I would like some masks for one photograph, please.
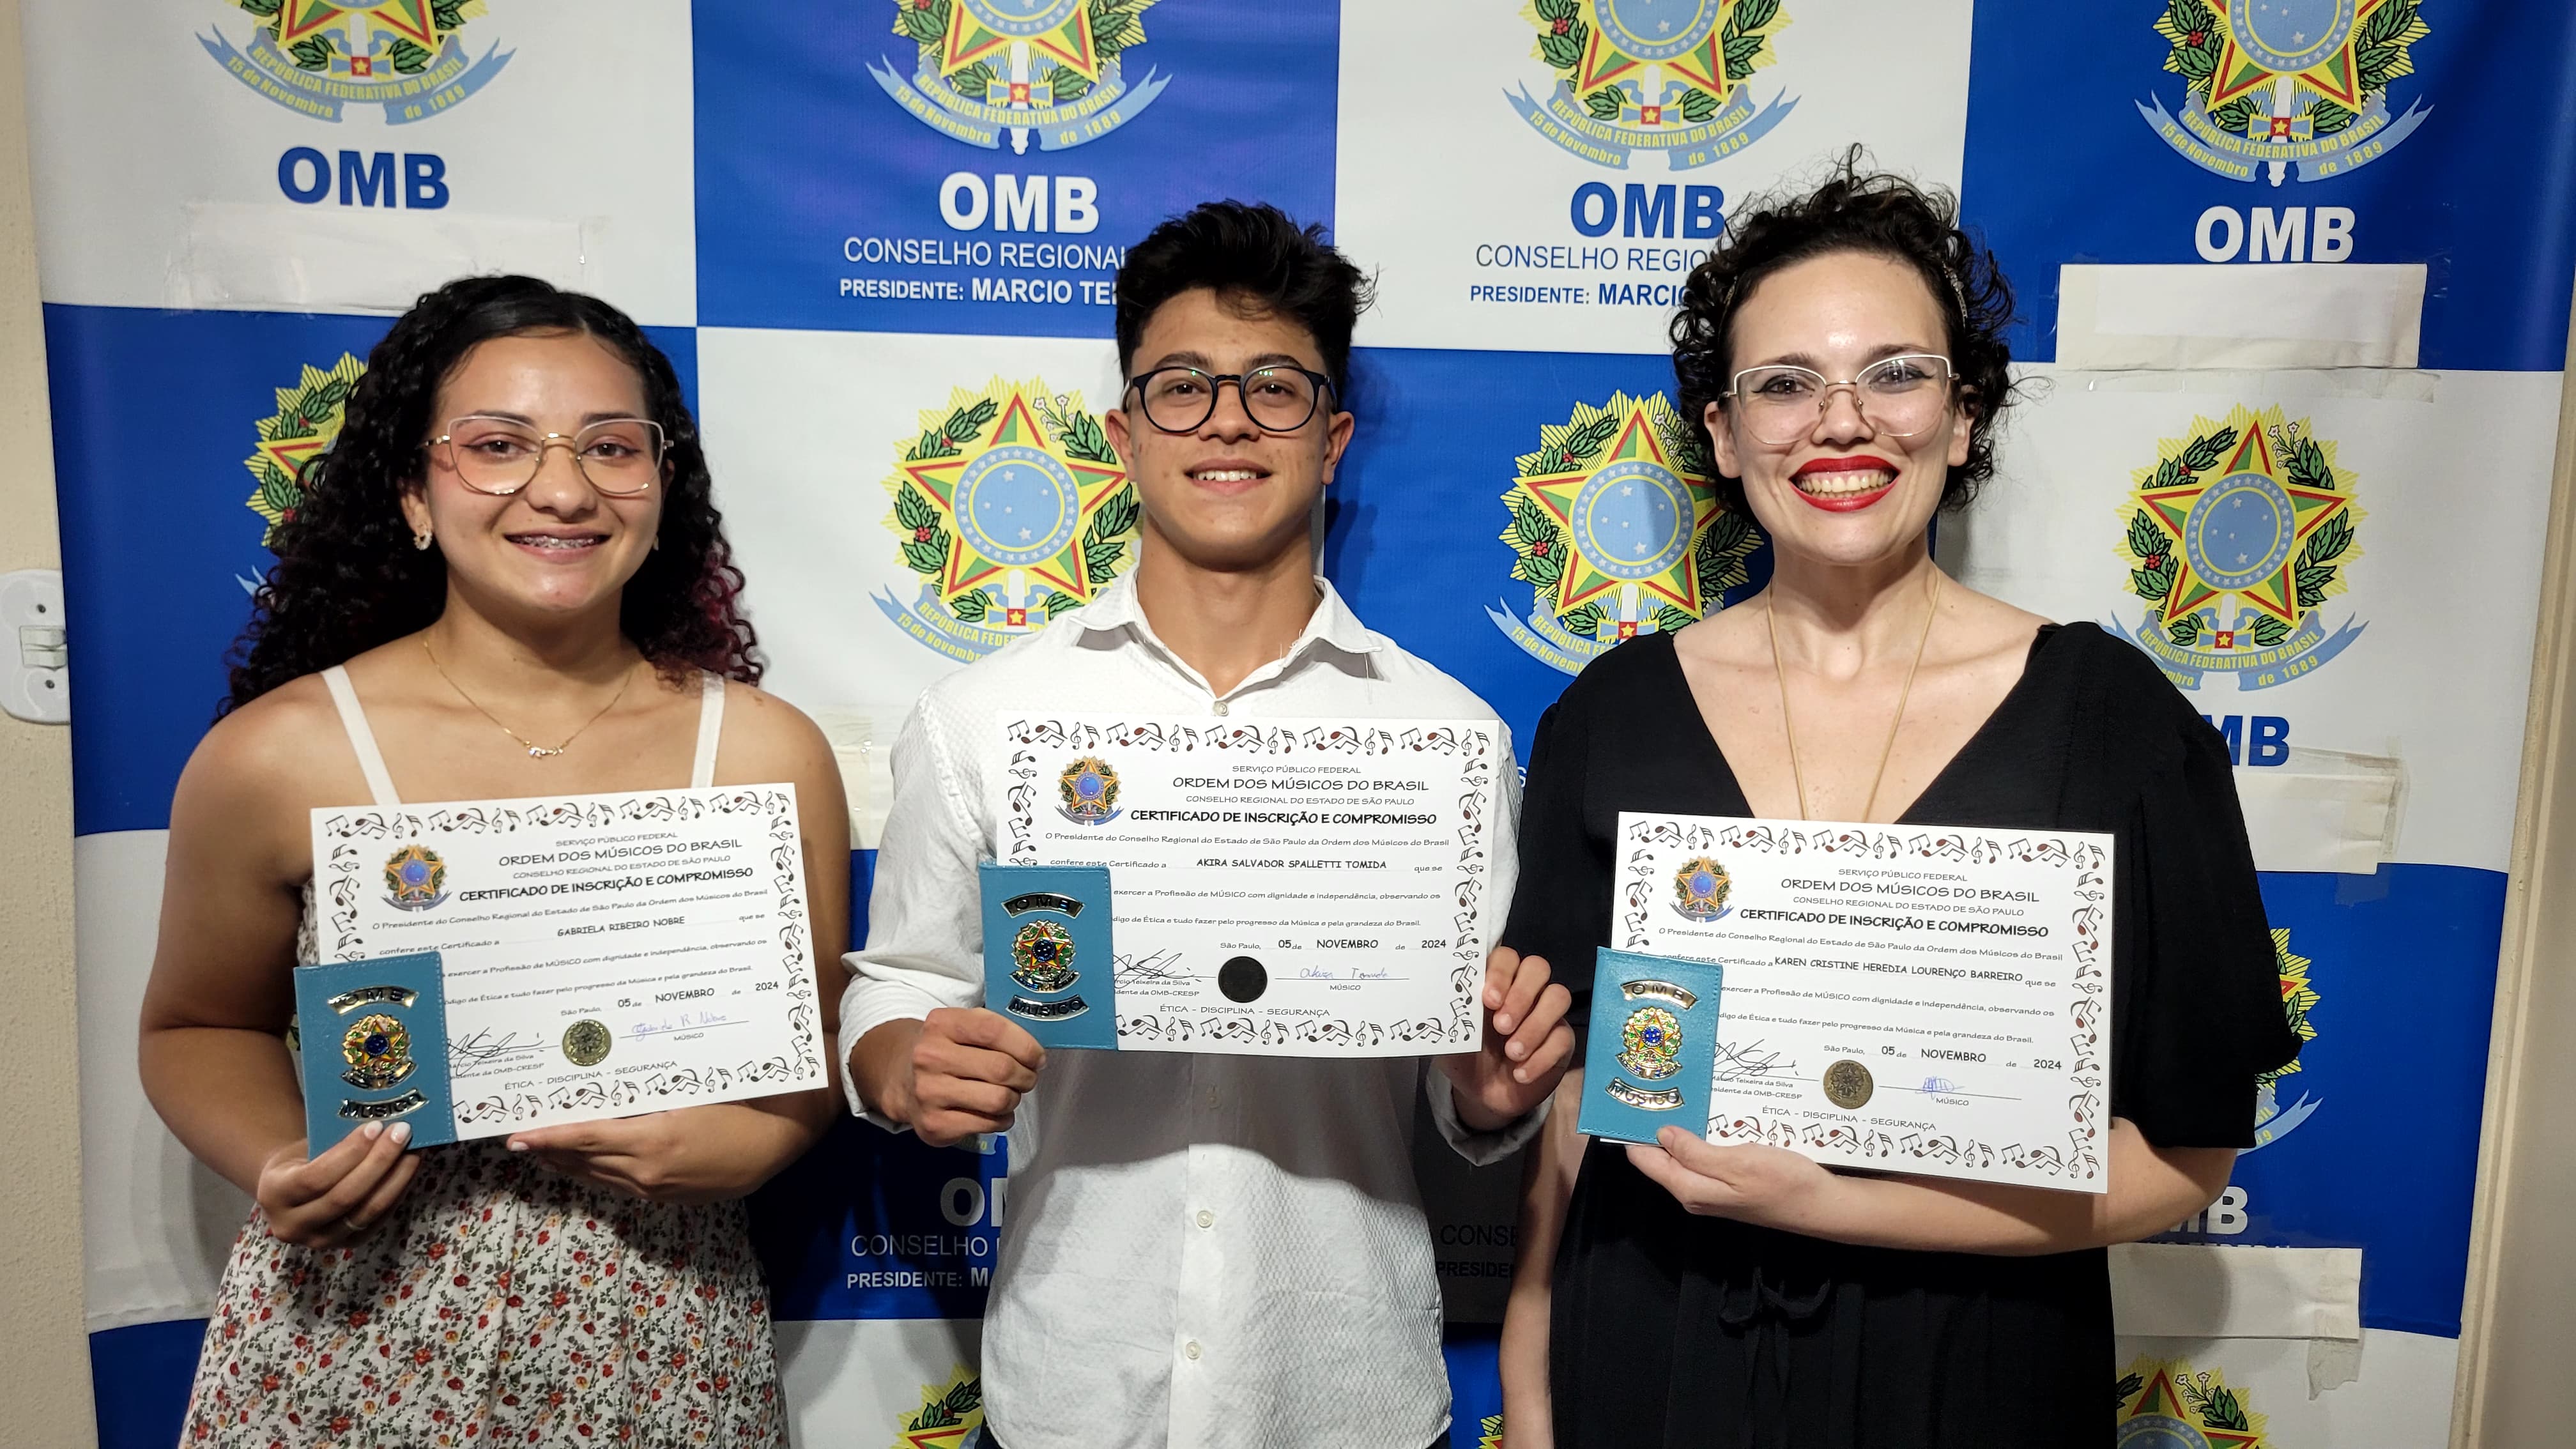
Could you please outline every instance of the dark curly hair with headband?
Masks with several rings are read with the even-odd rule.
[[[1857,147],[1844,154],[1829,180],[1809,194],[1758,199],[1731,218],[1722,245],[1692,271],[1670,328],[1681,413],[1696,426],[1729,389],[1734,371],[1731,325],[1737,311],[1763,280],[1799,262],[1837,253],[1868,253],[1909,265],[1922,277],[1944,318],[1947,350],[1970,421],[1971,439],[1967,461],[1946,471],[1941,508],[1963,508],[1993,471],[1993,425],[2014,396],[2006,331],[2014,316],[2013,294],[1992,253],[1959,224],[1956,196],[1891,175],[1863,172]],[[1719,501],[1735,511],[1747,507],[1740,479],[1718,478]]]
[[[447,594],[445,562],[437,551],[418,551],[399,506],[402,495],[421,486],[437,391],[473,348],[487,340],[520,335],[573,334],[595,338],[632,366],[641,378],[647,413],[666,434],[666,475],[657,544],[621,592],[620,631],[669,678],[701,669],[755,684],[764,669],[740,601],[744,577],[731,561],[699,437],[670,360],[627,315],[604,302],[524,275],[464,278],[422,296],[370,352],[366,371],[348,398],[343,428],[328,451],[308,461],[298,473],[301,501],[270,539],[278,560],[257,592],[252,619],[230,655],[230,691],[219,716],[297,678],[428,626],[444,610]]]

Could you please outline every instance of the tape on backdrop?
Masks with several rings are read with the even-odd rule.
[[[2392,860],[2403,823],[2406,777],[2399,758],[2291,746],[2283,764],[2235,771],[2238,792],[2258,870],[2371,874],[2381,862]]]
[[[2361,1335],[2358,1303],[2363,1251],[2357,1248],[2299,1248],[2132,1242],[2112,1247],[2109,1262],[2116,1332],[2124,1337],[2200,1339],[2249,1338],[2358,1341]]]
[[[574,290],[596,291],[589,261],[594,240],[588,223],[455,213],[298,206],[290,204],[197,202],[186,206],[182,234],[167,277],[166,298],[173,308],[342,312],[399,314],[423,294],[461,275],[512,273],[532,275]]]
[[[2226,265],[2064,265],[2060,270],[2057,361],[2061,367],[2091,369],[2415,368],[2417,361],[2427,269],[2421,264],[2283,263]]]

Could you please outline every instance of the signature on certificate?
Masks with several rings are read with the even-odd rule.
[[[1720,1042],[1716,1049],[1716,1068],[1713,1080],[1720,1083],[1757,1080],[1793,1075],[1797,1072],[1796,1062],[1786,1059],[1783,1053],[1766,1049],[1760,1039],[1749,1043],[1740,1044]]]
[[[682,1013],[656,1021],[640,1021],[629,1028],[629,1035],[638,1038],[651,1035],[702,1030],[707,1028],[739,1023],[721,1012],[709,1009],[701,1009]]]
[[[1118,954],[1113,956],[1113,981],[1118,986],[1185,982],[1192,979],[1183,967],[1181,952],[1166,950],[1143,954]]]
[[[538,1050],[543,1043],[536,1035],[488,1028],[471,1033],[450,1042],[450,1063],[458,1067],[488,1064]]]

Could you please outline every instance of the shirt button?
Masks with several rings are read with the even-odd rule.
[[[1200,1345],[1197,1341],[1193,1340],[1185,1343],[1183,1350],[1184,1356],[1188,1359],[1194,1361],[1200,1359],[1202,1351]]]
[[[1217,1110],[1221,1104],[1221,1095],[1216,1091],[1211,1089],[1206,1098],[1206,1105],[1209,1110]]]
[[[1218,716],[1227,716],[1230,712],[1230,704],[1224,700],[1216,700],[1213,705],[1213,713]]]
[[[1203,1229],[1213,1228],[1214,1214],[1209,1210],[1203,1209],[1196,1212],[1195,1219],[1197,1226]]]

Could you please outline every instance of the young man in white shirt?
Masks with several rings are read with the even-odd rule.
[[[1021,1026],[983,1007],[977,863],[997,854],[996,785],[987,739],[998,711],[1043,698],[1050,709],[1258,716],[1495,717],[1480,698],[1360,624],[1313,566],[1309,519],[1355,428],[1344,402],[1351,337],[1368,285],[1341,254],[1273,208],[1214,202],[1166,223],[1130,251],[1118,278],[1116,328],[1125,393],[1103,424],[1144,505],[1139,565],[1089,604],[928,690],[893,748],[894,791],[871,902],[871,932],[841,1006],[853,1105],[864,1118],[941,1143],[1012,1129],[1013,1189],[982,1340],[988,1436],[1009,1449],[1444,1444],[1448,1414],[1439,1284],[1409,1159],[1416,1092],[1449,1142],[1472,1162],[1494,1161],[1530,1137],[1573,1049],[1566,994],[1541,961],[1494,949],[1483,994],[1489,1023],[1479,1052],[1438,1057],[1324,1060],[1167,1053],[1044,1052]],[[1514,882],[1517,788],[1508,769],[1497,784],[1488,899],[1495,929]]]

